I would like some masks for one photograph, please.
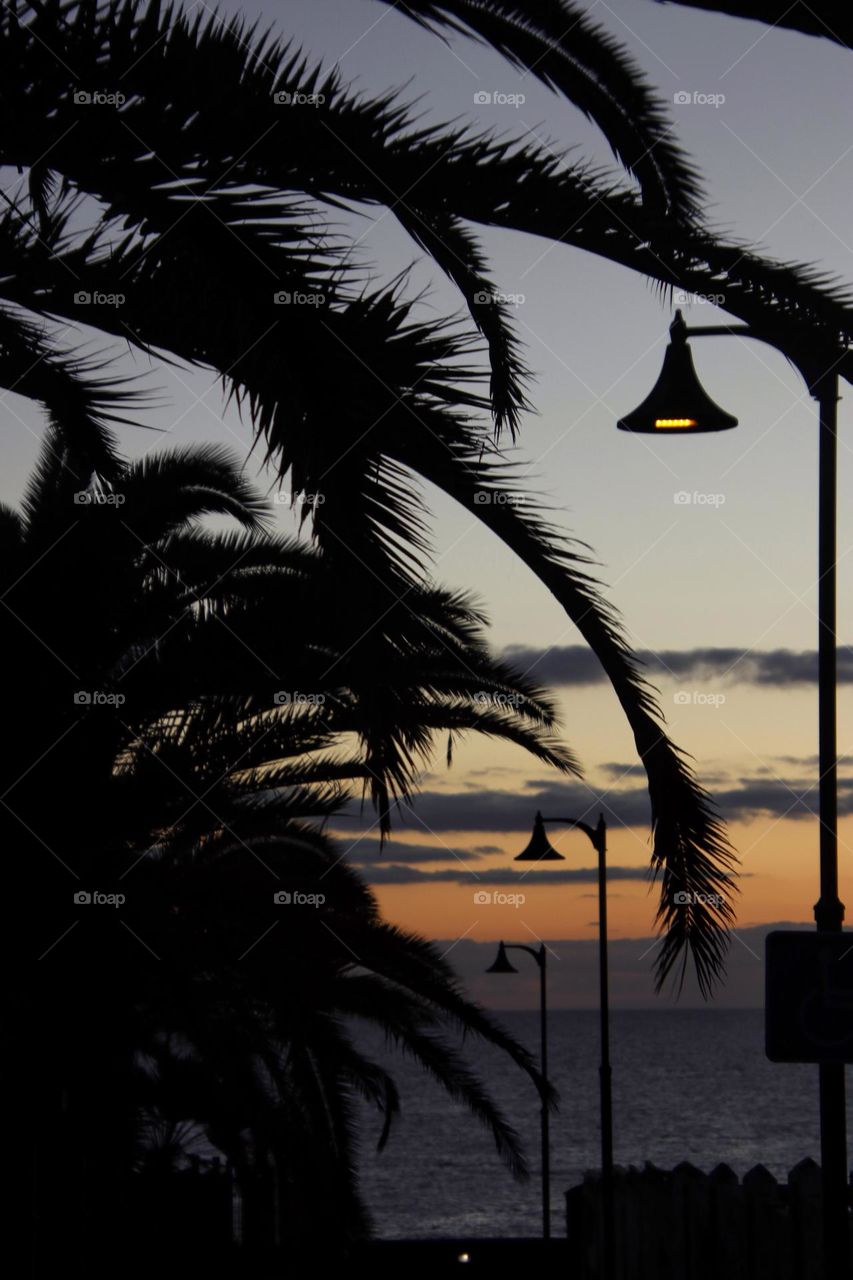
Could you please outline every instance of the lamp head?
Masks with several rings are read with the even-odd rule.
[[[535,862],[544,861],[565,860],[563,856],[553,848],[548,840],[541,812],[537,812],[534,822],[533,832],[527,847],[513,860]]]
[[[700,383],[694,367],[691,350],[687,339],[688,331],[681,312],[677,311],[670,332],[670,340],[659,377],[649,396],[634,410],[618,421],[617,428],[631,433],[663,435],[678,434],[700,434],[730,429],[738,425],[736,418],[726,412],[710,398]]]
[[[505,944],[501,940],[498,950],[496,958],[492,965],[484,972],[489,973],[502,974],[517,973],[518,971],[510,962],[507,956]]]

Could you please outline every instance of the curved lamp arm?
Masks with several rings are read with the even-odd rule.
[[[505,950],[513,949],[517,949],[525,951],[531,955],[541,968],[545,962],[545,948],[543,943],[538,950],[531,947],[525,944],[503,944]]]
[[[560,817],[543,817],[542,821],[546,823],[559,823],[583,831],[587,836],[597,851],[603,852],[606,844],[606,825],[603,815],[599,815],[598,827],[594,828],[582,820]]]

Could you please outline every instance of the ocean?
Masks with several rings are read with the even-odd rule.
[[[616,1010],[611,1017],[615,1161],[641,1167],[647,1160],[666,1170],[685,1160],[707,1172],[723,1161],[741,1175],[760,1162],[779,1179],[807,1155],[819,1162],[817,1067],[769,1063],[764,1054],[762,1010]],[[383,1153],[375,1152],[381,1121],[365,1106],[362,1112],[361,1188],[380,1238],[537,1236],[541,1230],[541,1203],[538,1095],[527,1077],[495,1051],[479,1049],[469,1040],[466,1052],[511,1123],[523,1137],[532,1175],[526,1183],[517,1183],[503,1165],[486,1130],[409,1059],[385,1050],[382,1038],[369,1036],[362,1041],[374,1057],[390,1064],[402,1096],[402,1114]],[[581,1180],[586,1169],[600,1167],[598,1108],[598,1013],[556,1010],[549,1015],[550,1076],[560,1095],[559,1111],[551,1118],[552,1233],[565,1235],[564,1191]],[[507,1029],[538,1054],[539,1013],[513,1012],[497,1015]]]

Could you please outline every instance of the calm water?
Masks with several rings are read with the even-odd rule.
[[[725,1161],[741,1174],[760,1161],[779,1178],[806,1155],[819,1160],[817,1067],[771,1064],[764,1056],[762,1011],[621,1011],[611,1015],[616,1163],[642,1165],[647,1159],[666,1169],[686,1159],[706,1171]],[[380,1125],[366,1108],[362,1161],[362,1188],[380,1237],[537,1235],[541,1226],[538,1099],[529,1080],[493,1051],[481,1052],[475,1062],[507,1116],[525,1138],[533,1178],[518,1185],[504,1169],[488,1133],[411,1062],[385,1051],[381,1040],[364,1041],[375,1057],[391,1062],[402,1093],[403,1114],[386,1150],[379,1156],[374,1149]],[[551,1077],[560,1093],[560,1110],[551,1121],[553,1233],[564,1234],[562,1191],[580,1180],[585,1169],[599,1166],[598,1091],[598,1024],[595,1012],[555,1011],[549,1018]],[[506,1028],[533,1050],[538,1051],[538,1013],[507,1013],[500,1017]]]

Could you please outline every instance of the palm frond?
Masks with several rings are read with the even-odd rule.
[[[139,424],[127,414],[134,405],[141,405],[145,398],[140,388],[130,388],[128,384],[137,380],[117,375],[107,356],[85,356],[64,354],[47,331],[39,328],[26,316],[15,310],[0,307],[0,386],[43,405],[63,453],[63,466],[72,469],[78,489],[85,489],[93,473],[108,479],[114,476],[118,460],[115,431],[118,425]]]
[[[537,77],[545,86],[567,98],[601,129],[616,156],[639,181],[648,210],[687,221],[701,209],[701,191],[697,171],[671,138],[672,127],[661,101],[655,97],[636,63],[618,42],[577,5],[566,0],[420,0],[405,0],[393,6],[433,31],[454,30],[472,36],[501,53],[511,64]]]
[[[656,960],[658,988],[672,975],[676,957],[692,957],[701,990],[707,995],[721,976],[728,939],[722,926],[730,926],[734,918],[731,902],[736,858],[707,793],[697,782],[683,753],[669,739],[652,690],[630,648],[617,614],[601,597],[597,581],[588,573],[589,559],[579,554],[563,533],[540,515],[530,513],[531,503],[478,501],[478,495],[499,493],[507,477],[506,466],[482,444],[478,450],[471,441],[451,440],[445,426],[445,440],[439,437],[440,425],[434,418],[418,445],[397,450],[398,459],[409,464],[476,515],[527,564],[561,604],[598,657],[625,712],[648,777],[653,838],[653,871],[660,874],[661,898],[658,919],[669,930],[667,943]],[[689,912],[678,911],[674,894],[687,892],[699,905],[719,895],[724,906],[698,905]]]

